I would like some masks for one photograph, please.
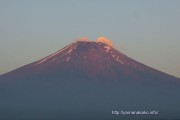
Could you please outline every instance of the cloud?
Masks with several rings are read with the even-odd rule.
[[[107,38],[100,36],[102,37],[98,37],[96,40],[96,42],[101,42],[106,44],[112,47],[113,47],[113,43]]]
[[[99,42],[103,43],[112,47],[114,47],[114,46],[111,40],[102,36],[101,36],[97,38],[95,42]],[[83,42],[81,41],[86,42],[90,42],[92,41],[88,38],[86,37],[82,37],[74,40],[76,41],[74,42]]]

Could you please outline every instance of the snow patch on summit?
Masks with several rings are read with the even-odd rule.
[[[105,46],[104,48],[106,49],[106,53],[107,52],[111,49],[110,46]]]
[[[120,58],[120,56],[112,55],[112,58],[116,61],[122,64],[124,64]]]
[[[39,61],[34,65],[36,65],[40,64],[46,61],[56,55],[60,53],[70,47],[72,44],[69,45],[55,53],[47,57],[46,57],[43,59]]]
[[[52,62],[58,59],[56,58],[54,58],[50,61]]]
[[[70,61],[71,57],[69,57],[65,60],[67,61]]]
[[[72,51],[72,49],[71,49],[66,53],[71,53]]]

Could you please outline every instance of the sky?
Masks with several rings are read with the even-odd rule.
[[[94,40],[100,36],[106,37],[112,41],[114,46],[120,51],[130,57],[142,63],[159,70],[180,78],[180,33],[180,0],[113,0],[0,0],[0,75],[8,72],[27,64],[34,62],[55,52],[79,38],[84,37]]]

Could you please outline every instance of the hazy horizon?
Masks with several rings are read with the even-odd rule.
[[[34,62],[55,52],[82,37],[86,37],[94,41],[97,37],[102,36],[109,38],[113,43],[116,49],[133,59],[146,65],[166,73],[180,78],[180,46],[179,48],[180,40],[180,34],[179,36],[180,28],[180,1],[176,0],[171,1],[165,0],[153,1],[143,1],[139,0],[133,1],[121,1],[117,0],[111,1],[103,0],[105,1],[89,1],[85,0],[69,1],[64,0],[60,1],[36,0],[29,1],[13,0],[1,0],[0,3],[0,48],[0,75],[8,72],[30,63]]]

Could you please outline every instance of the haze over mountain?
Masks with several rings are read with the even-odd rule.
[[[167,74],[140,63],[132,59],[115,49],[111,41],[103,37],[99,37],[96,42],[90,41],[85,37],[42,59],[19,68],[8,73],[0,76],[0,118],[5,119],[52,119],[63,119],[67,120],[74,119],[91,119],[98,120],[121,119],[119,118],[128,119],[146,119],[144,118],[153,119],[162,119],[166,118],[171,119],[180,119],[179,110],[180,112],[180,79]],[[112,110],[122,111],[120,110],[129,111],[150,111],[154,110],[159,111],[157,115],[129,115],[125,116],[121,115],[117,116],[112,114]]]

